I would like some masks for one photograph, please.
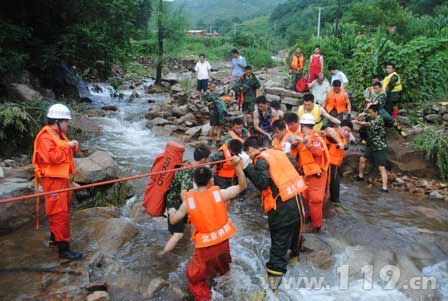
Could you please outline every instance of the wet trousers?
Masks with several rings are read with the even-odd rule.
[[[187,276],[189,289],[196,301],[206,301],[211,300],[211,291],[206,281],[211,278],[217,275],[220,276],[226,274],[230,269],[230,264],[232,260],[230,253],[229,240],[225,241],[213,246],[204,248],[196,248],[192,258],[187,268]]]
[[[54,235],[56,242],[70,242],[70,221],[69,217],[70,209],[70,192],[63,192],[65,193],[53,194],[45,196],[45,208],[50,230]],[[61,178],[42,178],[41,181],[43,192],[62,189],[69,187],[69,180]]]
[[[305,182],[308,187],[304,194],[305,201],[309,209],[309,213],[311,217],[312,225],[313,228],[318,228],[322,227],[323,213],[323,206],[326,189],[327,177],[327,173],[323,172],[319,177],[315,175],[305,177]]]
[[[335,165],[330,165],[330,172],[331,176],[330,183],[330,201],[335,203],[339,203],[340,201],[340,183],[339,166]]]

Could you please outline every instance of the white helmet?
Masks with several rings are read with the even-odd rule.
[[[309,113],[304,113],[300,119],[300,124],[309,125],[315,125],[316,122],[314,117],[313,115]]]
[[[59,104],[54,104],[56,105],[52,105],[48,110],[47,114],[47,118],[56,119],[60,119],[71,120],[71,113],[69,109],[65,105]]]

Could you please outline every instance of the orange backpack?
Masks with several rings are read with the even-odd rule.
[[[147,184],[144,197],[144,206],[148,215],[155,216],[162,216],[165,208],[165,194],[169,189],[175,172],[169,172],[167,173],[162,173],[154,175],[150,177],[151,181]],[[173,169],[178,165],[182,163],[183,155],[185,151],[185,146],[171,141],[167,143],[164,153],[158,155],[155,160],[152,167],[151,172],[159,172],[165,170],[169,170]]]

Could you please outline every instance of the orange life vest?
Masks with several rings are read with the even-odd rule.
[[[219,168],[216,165],[215,171],[217,175],[223,178],[229,178],[233,179],[236,175],[236,171],[232,164],[230,160],[232,157],[232,155],[229,148],[227,144],[223,144],[218,150],[223,152],[224,156],[227,161]]]
[[[333,141],[330,141],[327,135],[325,137],[325,141],[327,145],[329,153],[329,161],[331,165],[334,165],[339,166],[342,164],[345,152],[344,148],[343,150],[338,148],[338,144]],[[339,129],[334,128],[336,129],[335,130],[341,140],[343,144],[346,144],[346,139]]]
[[[299,58],[297,55],[293,54],[291,65],[291,69],[296,70],[303,70],[304,58],[302,54]]]
[[[281,150],[283,151],[283,144],[289,141],[289,138],[291,135],[289,131],[287,131],[284,136],[281,140],[276,137],[272,140],[272,145],[274,149]]]
[[[318,175],[322,173],[327,171],[329,164],[329,152],[324,140],[314,132],[309,136],[309,143],[318,143],[324,148],[324,153],[321,158],[320,162],[316,162],[316,160],[314,156],[308,148],[303,144],[299,144],[297,148],[298,154],[298,162],[303,171],[305,176]]]
[[[220,188],[217,186],[213,186],[202,192],[198,192],[193,189],[186,193],[185,198],[189,219],[194,226],[194,232],[192,238],[196,243],[196,248],[202,248],[212,246],[220,243],[232,237],[237,232],[232,222],[228,217],[227,212],[227,206],[220,193]]]
[[[240,136],[235,132],[233,130],[229,130],[228,133],[231,138],[234,139],[241,141],[243,144],[245,141],[245,139]]]
[[[270,187],[262,191],[261,196],[264,209],[266,213],[276,208],[276,199],[280,196],[282,201],[285,202],[296,196],[306,190],[306,185],[303,179],[299,174],[285,153],[281,151],[273,149],[269,149],[262,152],[256,157],[255,161],[261,157],[267,161],[269,165],[269,170],[271,178],[279,190],[279,194],[277,196],[273,196],[272,191]]]
[[[328,92],[327,96],[327,100],[325,109],[329,114],[335,108],[338,114],[345,113],[347,110],[347,100],[348,96],[344,89],[340,89],[342,90],[338,93],[335,93],[333,88]]]
[[[34,166],[35,172],[35,177],[49,177],[69,179],[70,174],[73,175],[76,173],[73,160],[73,152],[72,147],[68,144],[69,140],[64,133],[61,133],[62,138],[58,135],[56,133],[51,127],[47,125],[39,132],[35,139],[34,144],[34,148],[32,162]],[[46,161],[46,155],[37,156],[44,151],[39,147],[39,141],[41,137],[46,132],[52,140],[56,145],[56,147],[64,151],[66,155],[66,158],[64,162],[57,164],[50,162]]]

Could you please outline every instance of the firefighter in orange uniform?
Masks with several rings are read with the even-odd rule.
[[[304,193],[304,197],[311,217],[313,232],[318,233],[322,226],[322,213],[327,181],[327,174],[329,163],[329,156],[328,149],[322,137],[313,130],[315,123],[315,119],[312,114],[306,113],[301,117],[300,121],[303,137],[297,136],[290,139],[294,139],[293,145],[296,145],[296,149],[298,154],[298,162],[301,170],[305,177],[305,182],[308,188]]]
[[[290,251],[289,258],[289,262],[293,264],[297,263],[299,254],[299,244],[301,227],[303,220],[304,212],[302,203],[301,194],[306,188],[304,181],[297,171],[297,163],[289,154],[285,154],[283,151],[274,149],[265,149],[260,138],[256,136],[247,138],[244,144],[244,149],[247,154],[255,163],[245,166],[244,171],[246,175],[251,181],[257,189],[261,191],[262,204],[267,215],[271,239],[270,259],[266,264],[268,280],[271,289],[276,293],[281,283],[282,276],[286,273],[288,262],[288,251]]]
[[[73,153],[78,150],[80,144],[75,140],[69,140],[65,134],[67,132],[71,115],[70,110],[65,106],[61,104],[55,104],[49,108],[47,115],[48,123],[38,134],[34,141],[33,163],[35,170],[35,179],[40,182],[44,192],[68,188],[70,185],[70,176],[75,174],[75,169],[73,159]],[[70,192],[65,192],[45,196],[45,208],[50,230],[50,245],[57,245],[59,250],[59,257],[72,260],[78,260],[82,258],[83,253],[75,252],[70,250],[70,225],[69,221],[70,203]]]
[[[211,300],[211,293],[207,281],[216,275],[222,275],[228,272],[230,268],[231,258],[229,243],[229,239],[235,234],[236,230],[232,222],[228,217],[227,206],[227,202],[235,198],[247,188],[247,181],[242,169],[242,160],[237,157],[233,157],[232,162],[237,174],[239,184],[225,189],[221,189],[217,186],[213,186],[213,174],[212,170],[206,167],[200,167],[195,170],[194,175],[194,181],[198,186],[197,190],[191,190],[183,196],[183,203],[178,210],[171,208],[168,213],[171,224],[175,224],[180,221],[188,214],[190,220],[194,227],[194,231],[192,239],[195,241],[195,251],[187,269],[188,287],[196,300]]]

